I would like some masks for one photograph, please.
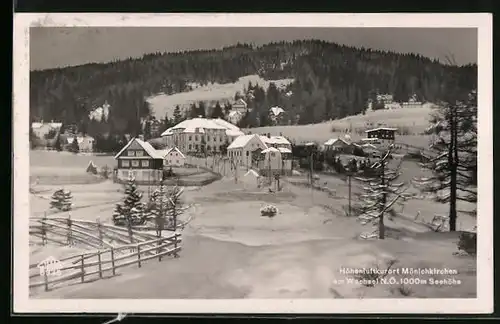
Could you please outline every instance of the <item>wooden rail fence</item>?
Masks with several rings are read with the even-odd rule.
[[[53,277],[44,272],[40,271],[39,264],[34,264],[30,265],[30,282],[29,289],[44,287],[45,292],[55,288],[63,283],[70,284],[89,282],[105,278],[116,276],[117,269],[137,264],[138,268],[142,267],[143,263],[149,260],[156,259],[161,262],[163,257],[171,255],[177,257],[178,253],[181,249],[180,243],[182,243],[181,234],[176,233],[168,237],[163,237],[143,242],[116,247],[111,247],[97,251],[70,256],[56,261],[58,264],[59,275]],[[42,280],[35,281],[41,277]]]
[[[156,234],[146,232],[156,230],[152,227],[135,227],[131,230],[125,227],[116,226],[102,223],[98,220],[94,222],[85,220],[76,220],[69,217],[65,218],[59,217],[34,217],[30,218],[29,235],[34,244],[36,239],[40,239],[42,244],[49,242],[56,243],[62,245],[72,245],[79,244],[88,246],[92,248],[112,247],[112,244],[130,244],[153,240],[157,238]]]

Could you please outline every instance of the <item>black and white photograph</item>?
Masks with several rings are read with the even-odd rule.
[[[493,310],[492,234],[492,69],[491,16],[484,14],[379,14],[375,15],[289,14],[148,15],[86,14],[18,15],[14,25],[14,240],[14,307],[27,312],[265,312],[315,313],[355,312],[488,312]]]

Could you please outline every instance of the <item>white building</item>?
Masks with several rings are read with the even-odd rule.
[[[265,136],[254,134],[252,135],[244,135],[237,138],[228,146],[228,158],[237,164],[248,167],[257,167],[261,172],[266,173],[269,169],[270,163],[272,172],[279,173],[287,173],[291,172],[292,166],[292,147],[290,142],[283,136]],[[279,155],[279,162],[276,162],[278,158],[275,154]]]
[[[255,156],[255,154],[260,154],[261,151],[266,149],[269,147],[263,142],[262,137],[256,134],[251,135],[242,135],[237,138],[228,146],[227,151],[227,156],[236,164],[245,166],[250,167],[252,166],[252,156]]]
[[[62,122],[54,122],[46,123],[42,122],[33,122],[31,125],[33,132],[38,138],[42,139],[47,134],[51,131],[58,132],[62,126]]]
[[[423,103],[418,100],[416,95],[414,95],[409,98],[408,102],[403,102],[402,106],[406,108],[421,108],[423,107]]]
[[[244,113],[245,112],[246,112],[248,106],[246,102],[241,98],[237,99],[232,105],[232,111],[239,111]]]
[[[227,118],[229,121],[231,123],[235,125],[239,123],[244,116],[244,113],[238,110],[234,111],[232,111],[228,114]]]
[[[224,120],[220,119],[194,118],[182,122],[160,134],[165,140],[166,147],[177,147],[181,151],[185,153],[197,153],[202,152],[204,147],[207,153],[215,153],[220,152],[222,147],[226,142],[231,143],[238,137],[244,134],[238,127]]]
[[[89,136],[67,136],[66,139],[66,145],[70,145],[74,142],[75,138],[78,144],[79,151],[82,152],[93,152],[95,141],[93,137]]]
[[[164,162],[164,166],[174,166],[178,167],[183,166],[185,165],[186,159],[185,155],[176,147],[172,148],[161,152],[160,153],[163,157]]]

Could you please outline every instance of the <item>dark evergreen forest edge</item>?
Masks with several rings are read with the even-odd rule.
[[[139,120],[151,117],[151,110],[145,98],[159,93],[172,94],[190,90],[189,84],[194,82],[204,85],[211,82],[233,83],[243,76],[257,74],[267,80],[294,78],[294,82],[285,89],[279,89],[271,85],[267,91],[257,85],[248,85],[247,89],[252,89],[254,94],[251,115],[245,117],[240,126],[245,127],[267,126],[270,122],[267,117],[270,106],[279,105],[295,118],[292,123],[309,124],[364,113],[368,99],[374,99],[377,93],[393,93],[395,101],[406,101],[414,93],[420,101],[436,102],[446,99],[449,93],[466,93],[477,88],[477,64],[459,66],[442,64],[437,60],[414,54],[405,54],[344,46],[319,40],[301,41],[272,43],[258,47],[246,44],[239,44],[219,50],[203,50],[172,53],[154,53],[135,58],[101,64],[87,64],[79,66],[34,71],[30,72],[30,121],[61,121],[64,126],[77,125],[78,131],[95,137],[97,141],[114,141],[121,138],[126,134],[137,135],[145,132]],[[222,118],[223,110],[218,103],[212,107],[202,102],[183,117],[177,108],[175,116],[168,116],[162,121],[164,129],[196,114]],[[89,112],[107,102],[111,106],[108,121],[89,120]],[[107,144],[102,150],[115,150],[117,145]]]

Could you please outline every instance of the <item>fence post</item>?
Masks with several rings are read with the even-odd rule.
[[[138,267],[141,268],[141,258],[140,253],[141,255],[140,248],[140,244],[137,244],[137,251],[138,263]]]
[[[159,262],[161,262],[162,257],[161,256],[162,248],[160,247],[158,248],[159,260],[158,258]],[[158,244],[160,246],[164,243],[165,239],[164,238],[160,238]]]
[[[81,258],[81,272],[82,270],[81,277],[81,281],[83,284],[85,276],[84,269],[84,256],[82,253]]]
[[[49,290],[48,283],[48,279],[47,270],[45,267],[44,272],[44,279],[45,287],[45,291],[48,291]]]
[[[72,246],[72,226],[71,213],[68,214],[67,225],[68,226],[67,239],[68,245]]]
[[[178,258],[177,250],[178,244],[177,246],[178,236],[177,232],[175,232],[174,237],[174,258]]]
[[[46,224],[46,222],[47,216],[45,211],[44,214],[42,221],[41,219],[41,223],[42,241],[42,245],[45,245],[47,241]]]
[[[103,244],[103,236],[101,224],[99,217],[98,219],[97,217],[96,222],[98,232],[98,236],[100,241],[100,245],[102,248]]]
[[[97,258],[98,256],[98,262],[99,276],[100,278],[104,277],[102,275],[102,271],[101,256],[101,251],[98,251]]]
[[[115,276],[116,272],[115,274],[115,265],[114,254],[114,250],[112,247],[110,250],[111,257],[111,261],[112,271],[113,276]]]

